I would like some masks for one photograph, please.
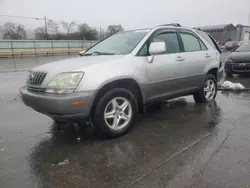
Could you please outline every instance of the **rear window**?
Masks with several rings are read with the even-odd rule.
[[[220,49],[215,41],[211,36],[212,35],[210,35],[206,33],[201,31],[197,31],[198,34],[203,38],[215,49],[220,53],[222,53]]]

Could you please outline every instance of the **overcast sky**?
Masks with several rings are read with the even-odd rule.
[[[250,10],[250,0],[0,0],[0,15],[4,14],[31,17],[43,17],[46,15],[49,19],[58,20],[64,20],[68,21],[75,20],[81,20],[82,23],[87,23],[92,26],[99,27],[99,26],[106,27],[110,24],[122,24],[125,29],[152,27],[156,25],[173,22],[177,22],[183,25],[188,26],[225,24],[229,23],[238,24],[238,23],[247,24]],[[41,25],[43,21],[39,21],[28,19],[14,19],[0,16],[0,22],[8,21],[21,22],[29,27]]]

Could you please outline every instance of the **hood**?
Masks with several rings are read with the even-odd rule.
[[[240,62],[249,61],[250,63],[250,52],[233,52],[232,54],[231,52],[230,58],[232,58],[232,60],[236,62]]]
[[[77,71],[84,68],[98,64],[102,63],[106,63],[120,58],[124,56],[122,55],[99,55],[97,56],[85,56],[73,58],[71,58],[50,63],[42,65],[32,69],[31,71],[38,72],[57,73],[75,71]]]

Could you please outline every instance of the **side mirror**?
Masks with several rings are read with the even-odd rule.
[[[165,42],[152,42],[149,47],[149,54],[151,55],[164,54],[166,51],[166,46]]]

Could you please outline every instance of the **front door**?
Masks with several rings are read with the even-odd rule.
[[[182,51],[181,50],[179,37],[175,31],[169,31],[165,30],[167,31],[162,31],[156,34],[155,35],[150,42],[165,42],[166,46],[166,53],[164,54],[155,55],[153,60],[151,63],[147,63],[147,86],[148,91],[147,92],[147,96],[148,100],[152,100],[170,95],[178,92],[182,88],[186,86],[182,85],[179,85],[179,79],[185,75],[185,70],[188,66],[185,66],[185,59],[178,54]]]

